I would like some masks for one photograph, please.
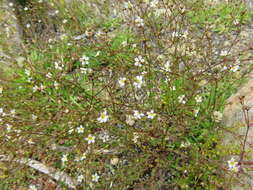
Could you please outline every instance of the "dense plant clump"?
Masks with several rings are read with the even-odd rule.
[[[207,9],[205,1],[140,0],[134,1],[97,1],[93,0],[64,2],[51,0],[50,5],[54,10],[62,28],[62,33],[45,41],[36,40],[26,46],[22,62],[18,62],[11,80],[2,84],[0,102],[1,127],[0,132],[1,154],[7,156],[9,161],[8,170],[3,166],[4,175],[0,176],[3,181],[3,187],[37,189],[55,189],[58,184],[64,189],[96,189],[133,190],[145,189],[149,190],[160,189],[226,189],[229,184],[225,184],[223,174],[235,168],[225,166],[222,157],[226,155],[220,142],[222,111],[226,98],[232,93],[242,74],[241,70],[242,62],[248,58],[247,49],[232,53],[232,48],[238,42],[231,35],[231,31],[239,33],[242,25],[250,19],[250,15],[243,4],[238,4],[238,1],[217,3],[209,3]],[[20,164],[18,159],[32,159],[70,175],[73,185],[63,181],[52,180],[48,175],[42,174],[24,164]],[[230,44],[215,41],[217,36],[230,40]],[[236,6],[239,5],[239,11],[233,14]],[[229,162],[231,167],[233,160]]]

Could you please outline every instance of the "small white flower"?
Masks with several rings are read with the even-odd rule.
[[[82,66],[90,64],[89,63],[90,58],[84,55],[80,58],[80,59]]]
[[[136,133],[134,133],[133,140],[134,143],[138,143],[139,135]]]
[[[68,22],[67,21],[69,20],[65,19],[61,22],[64,24]]]
[[[240,66],[238,65],[236,65],[232,67],[231,70],[233,72],[237,72],[240,68]]]
[[[157,7],[159,1],[157,0],[153,0],[152,2],[151,0],[150,7],[154,8]]]
[[[106,110],[105,111],[101,113],[99,118],[96,119],[101,123],[104,123],[108,121],[109,119],[109,117]]]
[[[3,108],[0,108],[0,113],[1,115],[5,112],[3,112]]]
[[[61,160],[63,164],[68,161],[68,157],[67,159],[68,155],[66,154],[64,154],[61,159]]]
[[[37,190],[36,186],[34,185],[30,185],[29,188],[29,190]]]
[[[141,56],[139,56],[135,58],[134,61],[135,61],[134,65],[140,67],[143,65],[141,64],[145,62],[145,61],[143,57]]]
[[[180,35],[177,31],[173,31],[171,35],[172,35],[173,38],[178,37],[180,37]]]
[[[79,175],[77,178],[77,182],[79,183],[83,183],[82,182],[84,178],[84,176],[83,175]]]
[[[196,109],[192,112],[194,112],[194,115],[196,118],[199,112],[199,108],[197,109]]]
[[[125,83],[127,79],[124,77],[120,77],[122,78],[119,78],[118,82],[120,87],[123,88],[125,85]]]
[[[89,134],[87,138],[84,139],[88,141],[88,144],[95,143],[95,136],[94,136],[90,134]]]
[[[222,50],[220,54],[220,56],[227,56],[228,55],[228,51],[226,50]]]
[[[9,4],[10,7],[13,7],[14,4],[11,2]]]
[[[28,9],[28,7],[24,7],[24,11],[27,11]]]
[[[30,70],[25,69],[25,74],[28,76],[30,76],[31,73]]]
[[[126,123],[131,126],[133,126],[135,122],[134,117],[131,115],[127,115],[126,118]]]
[[[109,136],[108,132],[104,131],[106,132],[104,132],[100,134],[99,134],[98,138],[102,140],[104,142],[106,142],[110,140],[110,136]]]
[[[143,78],[143,77],[141,74],[140,76],[136,76],[135,78],[135,82],[132,84],[136,87],[134,88],[141,88],[144,83]]]
[[[54,85],[55,89],[58,89],[60,84],[56,81],[54,81]]]
[[[176,87],[174,86],[173,85],[171,89],[174,91],[176,90]]]
[[[202,101],[202,97],[199,95],[198,94],[195,98],[195,100],[197,103],[201,103]]]
[[[138,16],[137,16],[135,20],[136,25],[139,27],[143,27],[144,25],[144,20]]]
[[[3,88],[4,87],[0,86],[0,94],[4,93],[3,92]]]
[[[75,159],[75,161],[82,161],[86,159],[87,157],[87,152],[84,152],[83,154]]]
[[[97,173],[96,173],[92,175],[92,181],[94,182],[98,182],[98,181],[100,177]]]
[[[38,117],[36,115],[32,114],[32,120],[36,120]]]
[[[185,104],[186,103],[185,96],[186,95],[182,95],[178,97],[179,104],[180,103]]]
[[[55,62],[54,65],[55,65],[55,69],[59,70],[63,70],[63,65],[59,64],[61,63]]]
[[[111,165],[117,165],[119,162],[119,158],[117,157],[115,157],[110,160]]]
[[[26,24],[26,28],[30,28],[32,26],[29,24],[30,23]]]
[[[50,72],[46,74],[47,79],[48,78],[52,78],[52,74]]]
[[[234,160],[236,159],[232,158],[230,158],[232,159],[228,161],[228,166],[229,170],[233,171],[234,172],[238,172],[240,168],[240,166],[238,162]]]
[[[33,92],[35,92],[39,90],[39,88],[36,84],[33,88]]]
[[[11,109],[13,110],[10,110],[10,114],[13,116],[15,116],[16,112],[15,109]]]
[[[180,146],[182,148],[186,148],[190,146],[192,144],[188,141],[184,142],[182,142]]]
[[[124,47],[126,47],[128,43],[126,42],[128,41],[124,41],[120,44]]]
[[[222,120],[223,114],[222,113],[218,111],[214,111],[213,114],[213,118],[215,122],[220,122]]]
[[[134,117],[136,119],[140,119],[145,116],[143,115],[145,114],[138,112],[140,111],[134,110],[133,118]]]
[[[166,70],[164,71],[171,72],[171,65],[170,61],[168,61],[164,64],[163,69]]]
[[[56,16],[59,12],[59,10],[56,10],[54,13]]]
[[[74,129],[71,129],[67,132],[70,134],[72,134],[74,131]]]
[[[98,51],[95,56],[96,57],[100,55],[101,51]]]
[[[77,133],[83,133],[84,132],[84,128],[81,124],[78,128],[77,126]]]
[[[7,132],[10,132],[12,128],[12,125],[8,124],[6,124],[7,127],[6,128]]]
[[[155,111],[151,110],[150,112],[147,112],[147,118],[152,119],[154,119],[155,118],[157,114],[153,112]]]

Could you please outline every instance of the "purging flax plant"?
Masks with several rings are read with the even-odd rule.
[[[203,1],[140,0],[136,1],[100,1],[91,0],[83,1],[75,0],[67,3],[63,1],[49,1],[60,19],[59,24],[64,28],[59,35],[48,40],[30,44],[23,55],[26,60],[15,71],[12,81],[2,85],[0,103],[1,125],[0,136],[2,163],[10,162],[3,178],[3,184],[11,188],[46,189],[55,189],[57,185],[67,189],[112,189],[117,190],[162,189],[222,189],[223,184],[220,172],[219,135],[222,105],[234,88],[234,81],[240,77],[240,63],[247,58],[247,49],[234,54],[232,48],[237,42],[236,33],[240,33],[241,25],[251,17],[242,4],[238,12],[226,11],[237,7],[238,2],[226,3],[213,3],[209,9]],[[52,173],[60,171],[68,176],[70,180],[61,180],[53,175],[39,173],[19,160],[29,159],[40,162],[53,169]],[[229,43],[224,44],[216,38],[225,38]],[[211,17],[202,16],[201,11],[206,11]]]

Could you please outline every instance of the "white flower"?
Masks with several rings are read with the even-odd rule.
[[[143,57],[141,56],[139,56],[134,59],[135,63],[134,64],[135,66],[139,66],[139,67],[143,65],[141,64],[145,62],[145,61]]]
[[[185,96],[186,95],[182,95],[178,97],[179,104],[180,103],[185,104],[186,103]]]
[[[125,85],[125,83],[127,79],[124,77],[120,77],[122,78],[119,78],[118,82],[120,87],[123,88]]]
[[[180,35],[177,31],[173,31],[171,35],[172,35],[173,38],[181,36]]]
[[[28,23],[27,25],[26,23],[26,28],[30,28],[31,25]]]
[[[139,27],[143,27],[144,25],[144,20],[138,16],[137,16],[135,20],[136,25]]]
[[[54,86],[57,90],[58,89],[60,84],[56,81],[54,81]]]
[[[213,118],[215,122],[220,122],[222,120],[223,114],[222,113],[218,111],[214,111],[213,114]]]
[[[108,133],[109,132],[104,131],[106,132],[104,132],[100,134],[99,134],[98,138],[102,140],[104,142],[105,142],[109,141],[110,137]]]
[[[171,89],[174,91],[176,90],[176,87],[174,86],[173,85]]]
[[[194,112],[194,115],[196,118],[199,112],[199,108],[197,109],[196,109],[192,112]]]
[[[82,160],[86,159],[87,155],[87,152],[84,152],[83,154],[75,159],[75,161],[84,161]]]
[[[100,177],[96,172],[93,176],[92,174],[92,181],[94,182],[98,182],[98,181]]]
[[[115,157],[110,160],[111,165],[117,165],[119,162],[119,158],[117,157]]]
[[[202,97],[199,95],[198,94],[195,98],[195,99],[197,103],[201,103],[202,101]]]
[[[157,114],[153,112],[155,111],[151,110],[150,112],[147,112],[147,118],[152,119],[154,119],[155,118]]]
[[[234,172],[238,172],[240,168],[240,166],[238,162],[234,160],[236,159],[232,158],[230,158],[232,159],[228,161],[228,166],[229,170],[233,171]]]
[[[67,132],[70,134],[72,134],[74,131],[74,129],[71,129]]]
[[[78,128],[77,126],[77,133],[83,133],[84,131],[84,129],[82,125],[81,124]]]
[[[140,111],[134,110],[133,118],[134,117],[136,119],[141,119],[144,115],[145,114],[138,112]]]
[[[68,22],[67,21],[69,20],[65,19],[61,22],[64,24]]]
[[[134,119],[135,118],[131,115],[127,115],[126,118],[126,123],[131,126],[133,126],[135,122]]]
[[[30,76],[31,72],[30,74],[30,70],[25,69],[25,74],[28,76]]]
[[[227,56],[228,55],[228,51],[226,50],[222,50],[220,54],[220,56]]]
[[[190,146],[192,144],[188,141],[184,142],[182,142],[180,146],[182,148],[186,148]]]
[[[63,65],[61,65],[57,62],[55,62],[54,65],[55,65],[55,69],[62,70],[63,70]]]
[[[150,7],[155,8],[157,5],[159,1],[158,0],[154,0],[150,3]]]
[[[88,65],[89,63],[90,58],[84,55],[80,58],[80,60],[82,65],[85,66],[83,65]]]
[[[236,65],[232,67],[231,70],[231,71],[236,72],[240,69],[240,66],[238,65]]]
[[[48,78],[52,78],[52,74],[50,72],[46,74],[47,79]]]
[[[168,72],[171,72],[171,67],[170,69],[171,65],[170,61],[167,61],[164,65],[163,69]]]
[[[36,186],[34,185],[30,185],[29,188],[29,190],[37,190]]]
[[[6,124],[7,127],[6,128],[7,132],[10,132],[12,128],[12,125],[8,124]]]
[[[63,164],[68,161],[68,157],[67,159],[68,155],[66,154],[64,154],[61,159],[61,160]]]
[[[33,92],[35,92],[39,90],[39,88],[36,84],[33,88]]]
[[[27,11],[28,9],[28,7],[24,7],[24,10]]]
[[[38,117],[36,115],[32,114],[32,120],[36,120]]]
[[[80,183],[83,181],[84,177],[83,175],[79,175],[77,178],[77,182]]]
[[[95,143],[95,136],[94,136],[90,134],[89,134],[87,138],[84,139],[88,141],[88,144]]]
[[[3,92],[3,88],[4,87],[0,86],[0,94],[4,93]]]
[[[11,109],[13,110],[10,110],[10,114],[13,116],[15,116],[16,112],[15,109]]]
[[[3,112],[3,108],[0,108],[0,113],[1,115],[5,112]]]
[[[106,110],[105,111],[101,113],[99,118],[96,119],[101,123],[104,123],[108,121],[109,119],[109,117]]]
[[[136,133],[134,133],[133,140],[134,143],[138,143],[139,135]]]
[[[13,7],[14,4],[11,2],[9,4],[10,7]]]
[[[91,73],[92,71],[92,69],[90,68],[80,68],[81,73],[84,74]]]
[[[139,75],[141,76],[136,76],[135,78],[135,82],[132,84],[136,87],[134,88],[141,88],[144,83],[143,78],[143,76]]]

